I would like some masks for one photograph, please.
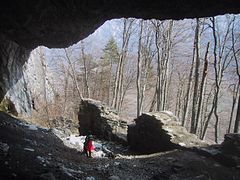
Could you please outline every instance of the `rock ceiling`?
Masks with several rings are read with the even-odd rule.
[[[0,13],[0,33],[7,37],[9,39],[16,42],[20,45],[30,49],[37,47],[39,45],[44,45],[50,47],[66,47],[84,38],[90,34],[107,20],[115,18],[126,17],[131,17],[147,19],[155,18],[158,19],[178,19],[200,17],[204,17],[224,14],[229,13],[240,13],[240,0],[149,0],[77,0],[10,0],[1,2]]]

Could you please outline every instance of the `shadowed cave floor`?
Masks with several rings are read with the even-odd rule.
[[[201,155],[195,152],[187,150],[177,150],[147,155],[128,155],[118,154],[115,159],[101,158],[97,158],[89,159],[76,150],[64,146],[61,140],[54,135],[49,129],[39,128],[33,131],[29,126],[24,125],[21,121],[10,116],[0,111],[0,179],[83,179],[110,179],[114,180],[121,179],[134,179],[138,180],[145,179],[157,179],[161,180],[170,179],[196,179],[203,180],[208,179],[221,180],[240,179],[240,170],[234,167],[228,167],[220,163],[209,157]]]

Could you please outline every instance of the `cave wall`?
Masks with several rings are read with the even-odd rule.
[[[46,96],[50,102],[53,95],[48,79],[51,77],[46,70],[47,66],[44,55],[41,58],[40,53],[44,54],[44,47],[39,47],[31,51],[24,48],[15,43],[8,40],[1,35],[0,42],[0,49],[1,65],[0,72],[2,75],[0,81],[0,99],[8,99],[13,103],[14,107],[19,114],[26,115],[30,115],[33,109],[32,104],[32,100],[34,100],[35,108],[40,108],[42,102],[43,104],[45,89],[46,91]]]
[[[14,42],[7,40],[2,34],[0,37],[0,75],[1,73],[0,80],[0,99],[6,98],[10,99],[13,103],[18,113],[25,114],[29,114],[31,109],[30,97],[29,92],[27,86],[26,74],[24,72],[26,68],[26,63],[30,53],[30,51],[25,48],[20,46]]]

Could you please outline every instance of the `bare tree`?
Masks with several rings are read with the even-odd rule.
[[[69,75],[70,77],[69,72],[69,66],[64,68],[65,69],[64,80],[64,98],[63,109],[62,113],[64,117],[65,115],[66,108],[68,96],[69,80]]]
[[[195,52],[194,55],[196,54],[195,59],[196,64],[195,64],[194,81],[194,88],[192,106],[192,116],[191,123],[190,132],[196,134],[197,129],[197,125],[195,117],[196,115],[197,109],[196,111],[198,100],[198,95],[199,77],[199,68],[200,64],[199,47],[199,41],[200,35],[199,31],[200,29],[199,18],[196,18],[196,22],[195,37],[195,41],[194,39],[195,44],[194,48],[196,53]]]
[[[141,110],[142,109],[140,99],[141,101],[141,79],[142,63],[141,52],[142,42],[142,38],[143,24],[143,20],[141,20],[140,23],[140,28],[138,44],[138,54],[137,63],[138,61],[137,66],[137,78],[136,82],[137,86],[137,116],[138,118],[141,114],[142,113]]]
[[[121,103],[123,100],[124,91],[123,90],[123,83],[124,67],[127,56],[129,41],[132,32],[132,28],[133,22],[136,20],[132,19],[124,19],[123,22],[124,25],[123,30],[122,41],[122,45],[118,63],[115,80],[114,87],[113,97],[112,106],[118,110],[119,112],[121,109]]]
[[[232,123],[233,119],[233,115],[236,104],[238,91],[239,87],[239,82],[238,85],[234,84],[231,84],[229,87],[230,90],[232,95],[232,106],[230,116],[229,124],[228,128],[227,133],[230,133],[231,131]]]
[[[240,102],[239,104],[240,100],[240,96],[239,94],[238,101],[238,105],[236,118],[234,126],[234,133],[239,133],[239,132],[240,126],[239,128],[240,124]]]
[[[202,77],[200,86],[199,99],[197,112],[196,121],[196,132],[198,127],[199,121],[199,120],[202,108],[203,107],[202,102],[203,99],[206,79],[207,74],[208,70],[208,53],[210,42],[207,43],[207,44],[204,60],[204,65],[202,73]]]
[[[155,51],[153,50],[152,49],[153,35],[151,30],[148,25],[148,22],[144,22],[143,19],[140,23],[139,41],[138,48],[138,60],[137,73],[137,77],[136,81],[137,83],[137,116],[141,115],[141,114],[143,110],[143,105],[145,100],[145,96],[147,85],[151,83],[147,82],[149,81],[149,77],[151,66],[152,61],[155,55]]]
[[[143,65],[142,69],[143,69],[142,73],[141,90],[141,94],[140,105],[141,113],[143,110],[143,105],[145,101],[145,95],[147,88],[147,86],[151,86],[150,80],[151,76],[151,65],[154,58],[156,52],[152,50],[153,42],[153,38],[151,29],[144,30],[147,31],[144,40],[142,50]]]
[[[183,74],[182,76],[180,72],[178,72],[178,84],[176,102],[175,111],[175,115],[178,117],[180,117],[182,106],[182,102],[184,91],[185,79]]]
[[[153,100],[152,103],[151,107],[154,106],[154,102],[156,102],[157,106],[157,111],[164,110],[166,109],[168,93],[169,81],[169,71],[170,55],[172,47],[172,38],[173,20],[169,20],[171,21],[152,21],[153,27],[154,25],[155,37],[155,43],[157,54],[157,76],[156,93],[156,97],[157,101]]]
[[[213,113],[213,108],[214,106],[212,102],[214,102],[214,100],[212,100],[214,95],[214,89],[212,85],[210,92],[205,94],[204,96],[205,98],[205,102],[206,100],[205,105],[203,102],[203,105],[202,110],[203,108],[202,114],[200,130],[200,139],[204,139],[204,138],[206,134],[207,129]],[[210,110],[208,113],[209,105],[211,106]],[[205,91],[206,93],[206,90]]]
[[[88,71],[86,63],[86,56],[84,50],[84,45],[82,40],[81,49],[82,57],[83,61],[84,75],[84,82],[85,86],[84,90],[86,90],[86,93],[85,94],[87,98],[90,98],[90,91],[88,83]]]
[[[182,125],[185,126],[186,120],[188,115],[190,99],[191,94],[190,92],[192,84],[193,72],[195,60],[196,45],[196,41],[198,38],[197,39],[198,33],[197,27],[196,26],[195,33],[193,46],[193,50],[192,61],[190,71],[189,73],[187,86],[186,93],[184,99],[183,112],[182,121]]]
[[[69,66],[72,72],[74,84],[75,84],[78,94],[78,95],[81,101],[83,98],[82,93],[81,93],[79,85],[77,80],[77,76],[74,68],[69,55],[67,49],[64,49],[65,55],[67,60],[69,64]]]
[[[219,121],[218,110],[218,99],[220,88],[222,81],[223,74],[226,69],[230,63],[232,59],[233,58],[229,58],[229,54],[230,54],[232,47],[230,50],[226,50],[226,44],[228,39],[227,39],[230,33],[230,29],[231,27],[232,21],[229,22],[228,27],[225,33],[221,44],[219,35],[217,38],[216,30],[215,17],[211,18],[212,25],[212,29],[214,41],[214,60],[215,80],[215,97],[216,95],[215,101],[214,114],[216,119],[215,124],[215,142],[218,142],[218,125]],[[219,51],[218,52],[219,56],[217,56],[217,44],[221,48],[218,48]]]
[[[238,78],[237,93],[238,91],[238,106],[236,116],[234,127],[234,133],[239,133],[240,131],[240,91],[239,93],[240,89],[240,78],[239,63],[238,65],[239,61],[237,57],[237,53],[238,55],[240,51],[240,48],[238,49],[235,48],[236,44],[236,42],[234,41],[236,41],[234,33],[235,21],[235,17],[234,15],[233,21],[233,25],[231,33],[232,37],[232,45],[233,55],[236,65],[236,71]],[[239,41],[239,36],[237,38]],[[230,123],[229,127],[231,125]]]
[[[213,38],[213,49],[214,63],[213,61],[214,74],[215,78],[214,79],[214,95],[211,109],[208,115],[208,119],[205,125],[204,126],[203,131],[202,138],[204,138],[208,124],[211,118],[212,114],[214,114],[215,118],[214,130],[215,130],[214,136],[216,144],[218,141],[218,132],[219,118],[218,111],[219,97],[220,89],[223,78],[224,73],[227,68],[231,62],[232,61],[232,57],[230,57],[230,53],[232,50],[232,48],[227,48],[227,42],[229,38],[230,32],[230,30],[232,26],[232,20],[228,22],[228,25],[226,30],[225,30],[223,35],[219,32],[217,32],[216,21],[216,17],[211,17],[213,18],[210,18]]]

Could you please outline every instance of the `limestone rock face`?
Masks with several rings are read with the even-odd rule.
[[[86,135],[89,131],[93,134],[99,137],[104,138],[108,140],[114,140],[119,141],[126,142],[127,125],[127,121],[121,120],[119,116],[112,110],[108,107],[103,105],[100,101],[96,101],[91,99],[85,99],[81,102],[80,106],[78,116],[80,128],[79,129],[81,135]]]
[[[9,99],[14,105],[18,113],[24,114],[28,114],[31,110],[31,101],[29,92],[27,86],[27,80],[26,75],[24,72],[26,68],[26,62],[29,56],[30,52],[31,51],[24,49],[26,48],[21,47],[17,44],[8,40],[3,36],[0,36],[0,92],[0,99],[1,101],[4,97]]]
[[[129,125],[128,130],[128,142],[131,148],[134,150],[145,153],[151,153],[155,152],[168,150],[176,148],[180,146],[189,147],[207,144],[197,138],[194,134],[188,133],[186,129],[178,122],[176,117],[170,112],[166,111],[161,112],[147,113],[141,115],[139,118],[135,119],[135,124]]]
[[[15,43],[8,40],[3,36],[0,36],[0,91],[0,101],[4,98],[10,100],[14,106],[18,114],[26,115],[30,115],[32,110],[32,98],[35,97],[35,104],[38,104],[43,97],[44,92],[44,88],[46,88],[46,95],[49,100],[53,96],[48,80],[50,77],[46,70],[46,65],[44,57],[41,59],[39,55],[41,49],[37,48],[31,52],[22,47]]]
[[[45,97],[49,103],[50,102],[52,101],[54,96],[53,90],[51,87],[50,82],[53,82],[52,77],[50,71],[46,62],[45,51],[44,47],[39,47],[30,52],[30,56],[25,64],[26,68],[24,70],[24,74],[25,74],[28,86],[28,90],[30,91],[31,98],[34,102],[35,107],[37,110],[42,108],[42,105],[45,101]]]

